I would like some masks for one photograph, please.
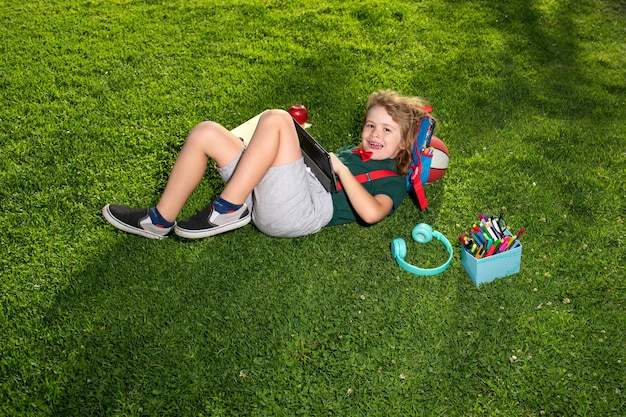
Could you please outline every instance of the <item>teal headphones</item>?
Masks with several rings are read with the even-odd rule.
[[[431,241],[433,237],[443,243],[449,253],[449,258],[445,263],[437,267],[429,269],[425,269],[417,267],[408,263],[404,259],[406,256],[407,250],[405,241],[400,238],[394,239],[391,243],[391,254],[396,260],[399,266],[411,273],[423,276],[438,274],[446,270],[450,264],[453,256],[453,249],[449,241],[444,235],[437,231],[433,231],[430,225],[424,223],[420,223],[413,228],[412,233],[413,240],[419,243],[427,243]]]

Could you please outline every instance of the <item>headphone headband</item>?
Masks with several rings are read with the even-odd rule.
[[[424,223],[420,223],[414,227],[411,234],[413,239],[419,243],[427,243],[431,241],[433,237],[444,245],[449,252],[449,256],[446,262],[438,267],[427,269],[418,267],[408,263],[404,260],[407,252],[406,243],[403,239],[397,238],[391,242],[391,254],[396,260],[400,267],[414,274],[422,276],[433,275],[438,274],[446,270],[450,264],[453,256],[453,249],[448,239],[441,233],[437,231],[433,231],[430,225]]]

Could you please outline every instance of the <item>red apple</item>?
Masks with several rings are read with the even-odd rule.
[[[289,112],[292,117],[296,120],[296,122],[303,126],[306,122],[308,119],[308,112],[305,106],[300,104],[297,104],[290,107],[288,112]]]

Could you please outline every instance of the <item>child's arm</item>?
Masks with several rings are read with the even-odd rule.
[[[343,188],[350,203],[356,212],[363,221],[369,224],[373,224],[383,219],[389,214],[393,207],[393,200],[388,196],[384,194],[372,195],[362,186],[350,171],[332,152],[331,157],[333,170],[341,182]]]

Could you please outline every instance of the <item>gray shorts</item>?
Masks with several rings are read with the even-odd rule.
[[[328,223],[332,219],[333,209],[332,198],[315,176],[305,164],[303,158],[292,163],[270,168],[255,188],[251,196],[246,199],[246,204],[252,209],[252,220],[254,224],[261,232],[274,237],[297,237],[315,233]],[[222,168],[216,168],[224,182],[229,182],[242,154]]]

